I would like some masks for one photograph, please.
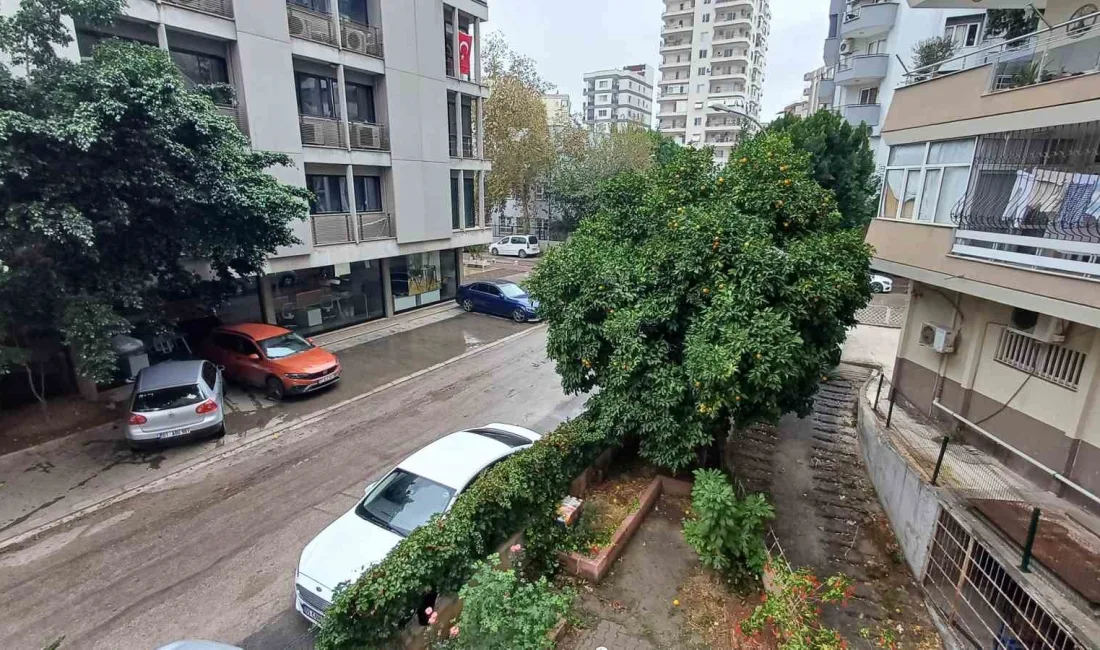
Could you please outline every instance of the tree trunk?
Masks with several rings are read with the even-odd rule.
[[[44,381],[44,371],[40,371],[42,388],[40,389],[36,387],[33,371],[30,360],[23,364],[23,366],[26,372],[29,387],[33,395],[43,408],[46,407]]]

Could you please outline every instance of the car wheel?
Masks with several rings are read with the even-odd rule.
[[[462,309],[466,312],[472,312],[474,307],[472,301],[469,299],[464,299],[461,304]]]
[[[494,247],[495,248],[491,248],[490,253],[495,256],[499,255],[499,251],[498,249]]]
[[[223,438],[226,434],[226,428],[224,422],[221,426],[211,437],[214,439],[218,439]]]
[[[879,294],[884,292],[884,288],[882,284],[875,282],[877,283],[872,283],[871,288],[873,293]]]
[[[513,311],[512,318],[518,323],[522,323],[527,321],[527,313],[522,309],[518,308]]]
[[[271,375],[265,382],[265,393],[268,398],[274,401],[281,401],[285,395],[285,387],[280,379]]]
[[[527,253],[525,249],[520,249],[518,252],[518,257],[522,258],[526,258],[527,257]]]

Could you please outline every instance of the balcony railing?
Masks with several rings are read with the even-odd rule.
[[[306,115],[300,115],[299,118],[301,139],[304,146],[312,146],[346,148],[346,144],[342,122],[339,119]]]
[[[216,108],[219,113],[233,120],[241,132],[247,135],[248,133],[245,120],[244,112],[240,106],[235,104],[217,104]]]
[[[344,49],[379,58],[383,58],[383,45],[382,32],[380,27],[365,24],[341,18],[340,22],[341,36],[341,44]]]
[[[390,238],[394,236],[392,229],[392,222],[390,214],[385,212],[361,212],[357,214],[358,220],[358,229],[359,241],[365,241]]]
[[[390,145],[387,125],[354,121],[349,121],[350,149],[389,151]]]
[[[943,75],[988,65],[992,66],[988,90],[993,91],[1013,89],[1100,71],[1100,39],[1096,36],[1100,27],[1100,12],[1094,12],[1035,32],[971,51],[944,61],[908,71],[904,78],[903,85],[926,81]]]
[[[165,3],[193,10],[228,18],[234,18],[234,13],[232,0],[164,0]]]
[[[292,36],[334,46],[338,46],[338,40],[336,36],[332,20],[330,15],[313,11],[300,6],[288,4],[287,8],[289,33]]]
[[[351,243],[355,241],[355,235],[354,224],[350,213],[326,213],[322,214],[312,214],[310,218],[314,246]]]
[[[463,157],[472,158],[475,156],[474,139],[472,136],[464,135],[462,138],[462,145]]]

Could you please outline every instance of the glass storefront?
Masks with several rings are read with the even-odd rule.
[[[430,304],[454,297],[457,289],[457,275],[456,252],[452,250],[418,253],[389,259],[391,287],[393,296],[395,313]]]
[[[370,260],[286,272],[268,276],[267,280],[271,283],[275,323],[304,335],[309,335],[355,324],[384,316],[385,313],[380,260]]]

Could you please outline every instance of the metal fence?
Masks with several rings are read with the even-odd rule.
[[[331,17],[327,14],[313,11],[300,6],[287,4],[289,34],[293,36],[330,45],[337,46],[338,42]]]
[[[364,24],[341,17],[340,23],[341,37],[341,44],[344,49],[379,58],[383,58],[383,41],[381,28],[377,26]]]
[[[859,324],[896,328],[901,328],[908,306],[897,306],[874,303],[870,303],[865,307],[856,311],[855,316]]]
[[[232,0],[164,0],[165,3],[193,10],[212,14],[228,18],[234,18],[234,13]]]
[[[303,145],[310,146],[336,147],[343,148],[347,146],[342,122],[338,119],[306,115],[299,115],[301,141]]]

